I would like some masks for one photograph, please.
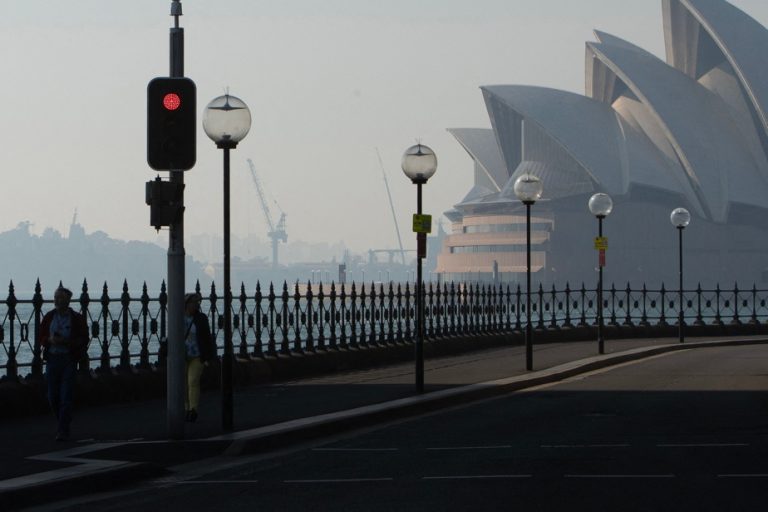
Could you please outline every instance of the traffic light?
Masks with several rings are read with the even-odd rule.
[[[184,185],[180,183],[168,181],[162,181],[159,176],[154,180],[145,183],[145,198],[146,204],[151,206],[150,215],[150,225],[159,231],[161,227],[174,225],[179,219],[184,209],[183,204],[183,195]]]
[[[196,85],[191,79],[182,77],[176,78],[160,77],[150,81],[147,88],[147,161],[150,167],[156,170],[188,170],[194,166],[196,159]]]

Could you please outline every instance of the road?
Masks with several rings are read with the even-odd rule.
[[[690,349],[583,375],[564,382],[321,441],[278,454],[212,460],[126,492],[68,502],[67,506],[95,511],[172,510],[387,511],[531,510],[704,511],[765,510],[768,481],[768,346]]]

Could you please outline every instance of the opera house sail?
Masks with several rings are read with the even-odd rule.
[[[662,8],[666,53],[666,61],[617,36],[595,31],[595,41],[586,43],[584,95],[540,87],[509,85],[481,86],[491,129],[449,129],[474,162],[474,187],[446,214],[453,226],[445,240],[435,269],[445,280],[517,282],[526,270],[525,208],[511,190],[518,175],[533,173],[543,182],[544,195],[532,210],[532,271],[537,282],[577,285],[594,282],[597,259],[592,246],[596,222],[587,209],[588,198],[597,191],[611,194],[616,208],[605,223],[605,234],[610,240],[605,280],[618,286],[673,283],[676,275],[676,234],[669,223],[669,213],[676,207],[686,207],[694,217],[686,234],[686,283],[759,285],[768,281],[768,29],[725,0],[662,0]]]

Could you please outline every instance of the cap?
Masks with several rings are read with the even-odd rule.
[[[186,293],[184,297],[184,303],[185,305],[189,303],[190,301],[194,300],[198,302],[202,300],[202,297],[197,293]]]

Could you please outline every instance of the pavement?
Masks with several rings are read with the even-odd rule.
[[[425,393],[416,395],[413,362],[272,384],[236,388],[234,395],[234,432],[221,431],[221,396],[217,391],[202,394],[199,416],[195,423],[186,423],[185,440],[168,440],[164,399],[76,409],[70,442],[55,442],[55,419],[46,415],[0,421],[0,510],[13,510],[92,492],[98,492],[173,473],[175,467],[211,458],[272,451],[323,436],[348,431],[556,381],[593,370],[676,350],[739,344],[768,343],[768,339],[756,335],[724,338],[691,338],[682,345],[674,338],[607,340],[605,354],[598,355],[595,341],[537,344],[533,352],[534,371],[525,371],[525,348],[519,345],[426,360],[425,365]]]

